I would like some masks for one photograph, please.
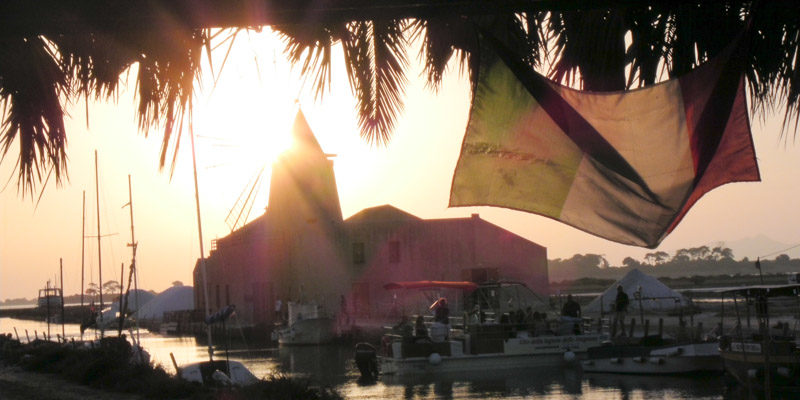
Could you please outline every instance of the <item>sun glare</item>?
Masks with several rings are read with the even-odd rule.
[[[278,50],[282,48],[279,41],[272,35],[261,34],[238,38],[226,60],[217,58],[220,52],[214,53],[214,72],[204,66],[201,88],[194,104],[193,123],[197,146],[198,172],[207,187],[211,187],[215,195],[212,199],[212,207],[237,213],[243,198],[247,198],[252,212],[245,219],[249,220],[257,216],[266,204],[272,165],[291,144],[291,129],[298,107],[295,101],[302,85],[286,61],[282,59]]]

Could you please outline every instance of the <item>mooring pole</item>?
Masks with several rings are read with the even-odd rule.
[[[98,154],[96,149],[95,152],[95,167],[96,189],[96,202],[97,224],[98,267],[99,275],[99,284],[100,316],[101,323],[100,332],[100,337],[103,338],[104,334],[104,324],[102,312],[104,308],[103,293],[102,265],[101,248],[101,235],[100,226],[99,203],[99,185],[98,162]]]
[[[60,258],[60,271],[61,293],[61,314],[62,336],[66,342],[65,329],[65,314],[64,293],[63,270],[63,260],[64,259]]]

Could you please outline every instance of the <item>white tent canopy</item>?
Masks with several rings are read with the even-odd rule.
[[[584,308],[584,313],[600,313],[601,304],[605,312],[612,312],[617,293],[617,287],[621,286],[628,296],[629,300],[628,312],[640,310],[640,303],[635,294],[641,289],[641,308],[647,311],[670,311],[690,304],[684,296],[668,287],[657,279],[642,272],[637,269],[633,269],[607,289]]]
[[[194,308],[193,286],[173,286],[159,294],[151,301],[143,305],[141,309],[134,316],[141,320],[162,319],[164,313],[169,311],[190,310]]]

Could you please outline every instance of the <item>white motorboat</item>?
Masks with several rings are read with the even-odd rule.
[[[585,355],[589,348],[598,346],[609,337],[599,333],[581,333],[582,329],[571,319],[564,319],[548,322],[543,318],[537,326],[521,321],[508,321],[510,298],[514,297],[518,308],[532,304],[539,297],[519,282],[495,282],[478,285],[470,282],[435,282],[425,281],[424,287],[462,288],[465,293],[465,303],[471,310],[474,306],[483,315],[493,315],[493,318],[478,318],[464,321],[460,329],[450,329],[447,325],[435,322],[429,325],[427,335],[411,336],[397,333],[384,335],[380,348],[375,348],[362,343],[356,346],[356,363],[363,376],[374,378],[376,374],[402,374],[473,371],[559,365],[572,362]],[[417,281],[389,284],[410,287],[421,287]]]
[[[205,361],[188,364],[181,367],[179,373],[182,378],[188,381],[207,385],[232,386],[246,386],[257,382],[259,379],[255,376],[240,362],[236,361],[215,360],[213,361]]]
[[[278,341],[282,345],[311,345],[322,344],[330,342],[334,339],[334,319],[320,314],[319,307],[315,304],[307,304],[288,302],[288,319],[287,324],[277,328],[273,332],[273,339]]]
[[[47,309],[49,308],[53,310],[62,306],[62,293],[60,288],[50,286],[50,282],[48,280],[46,288],[39,290],[37,302],[37,306],[41,309]]]
[[[647,338],[641,342],[633,344],[616,344],[607,343],[601,346],[589,349],[587,359],[582,361],[581,365],[584,372],[618,373],[629,374],[677,374],[707,371],[722,372],[722,363],[719,350],[719,343],[715,341],[680,343],[671,342],[656,338]]]

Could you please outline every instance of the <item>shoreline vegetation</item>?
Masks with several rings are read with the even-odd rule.
[[[160,365],[138,363],[132,358],[133,352],[130,343],[122,337],[108,337],[92,344],[75,342],[60,343],[51,341],[37,340],[24,344],[9,335],[0,335],[0,398],[13,400],[20,399],[44,400],[49,399],[79,399],[83,398],[106,399],[220,399],[233,400],[257,398],[279,400],[297,399],[320,400],[338,400],[343,398],[335,391],[328,388],[312,386],[308,380],[288,378],[282,375],[269,376],[250,386],[242,387],[209,386],[185,381],[168,373]]]

